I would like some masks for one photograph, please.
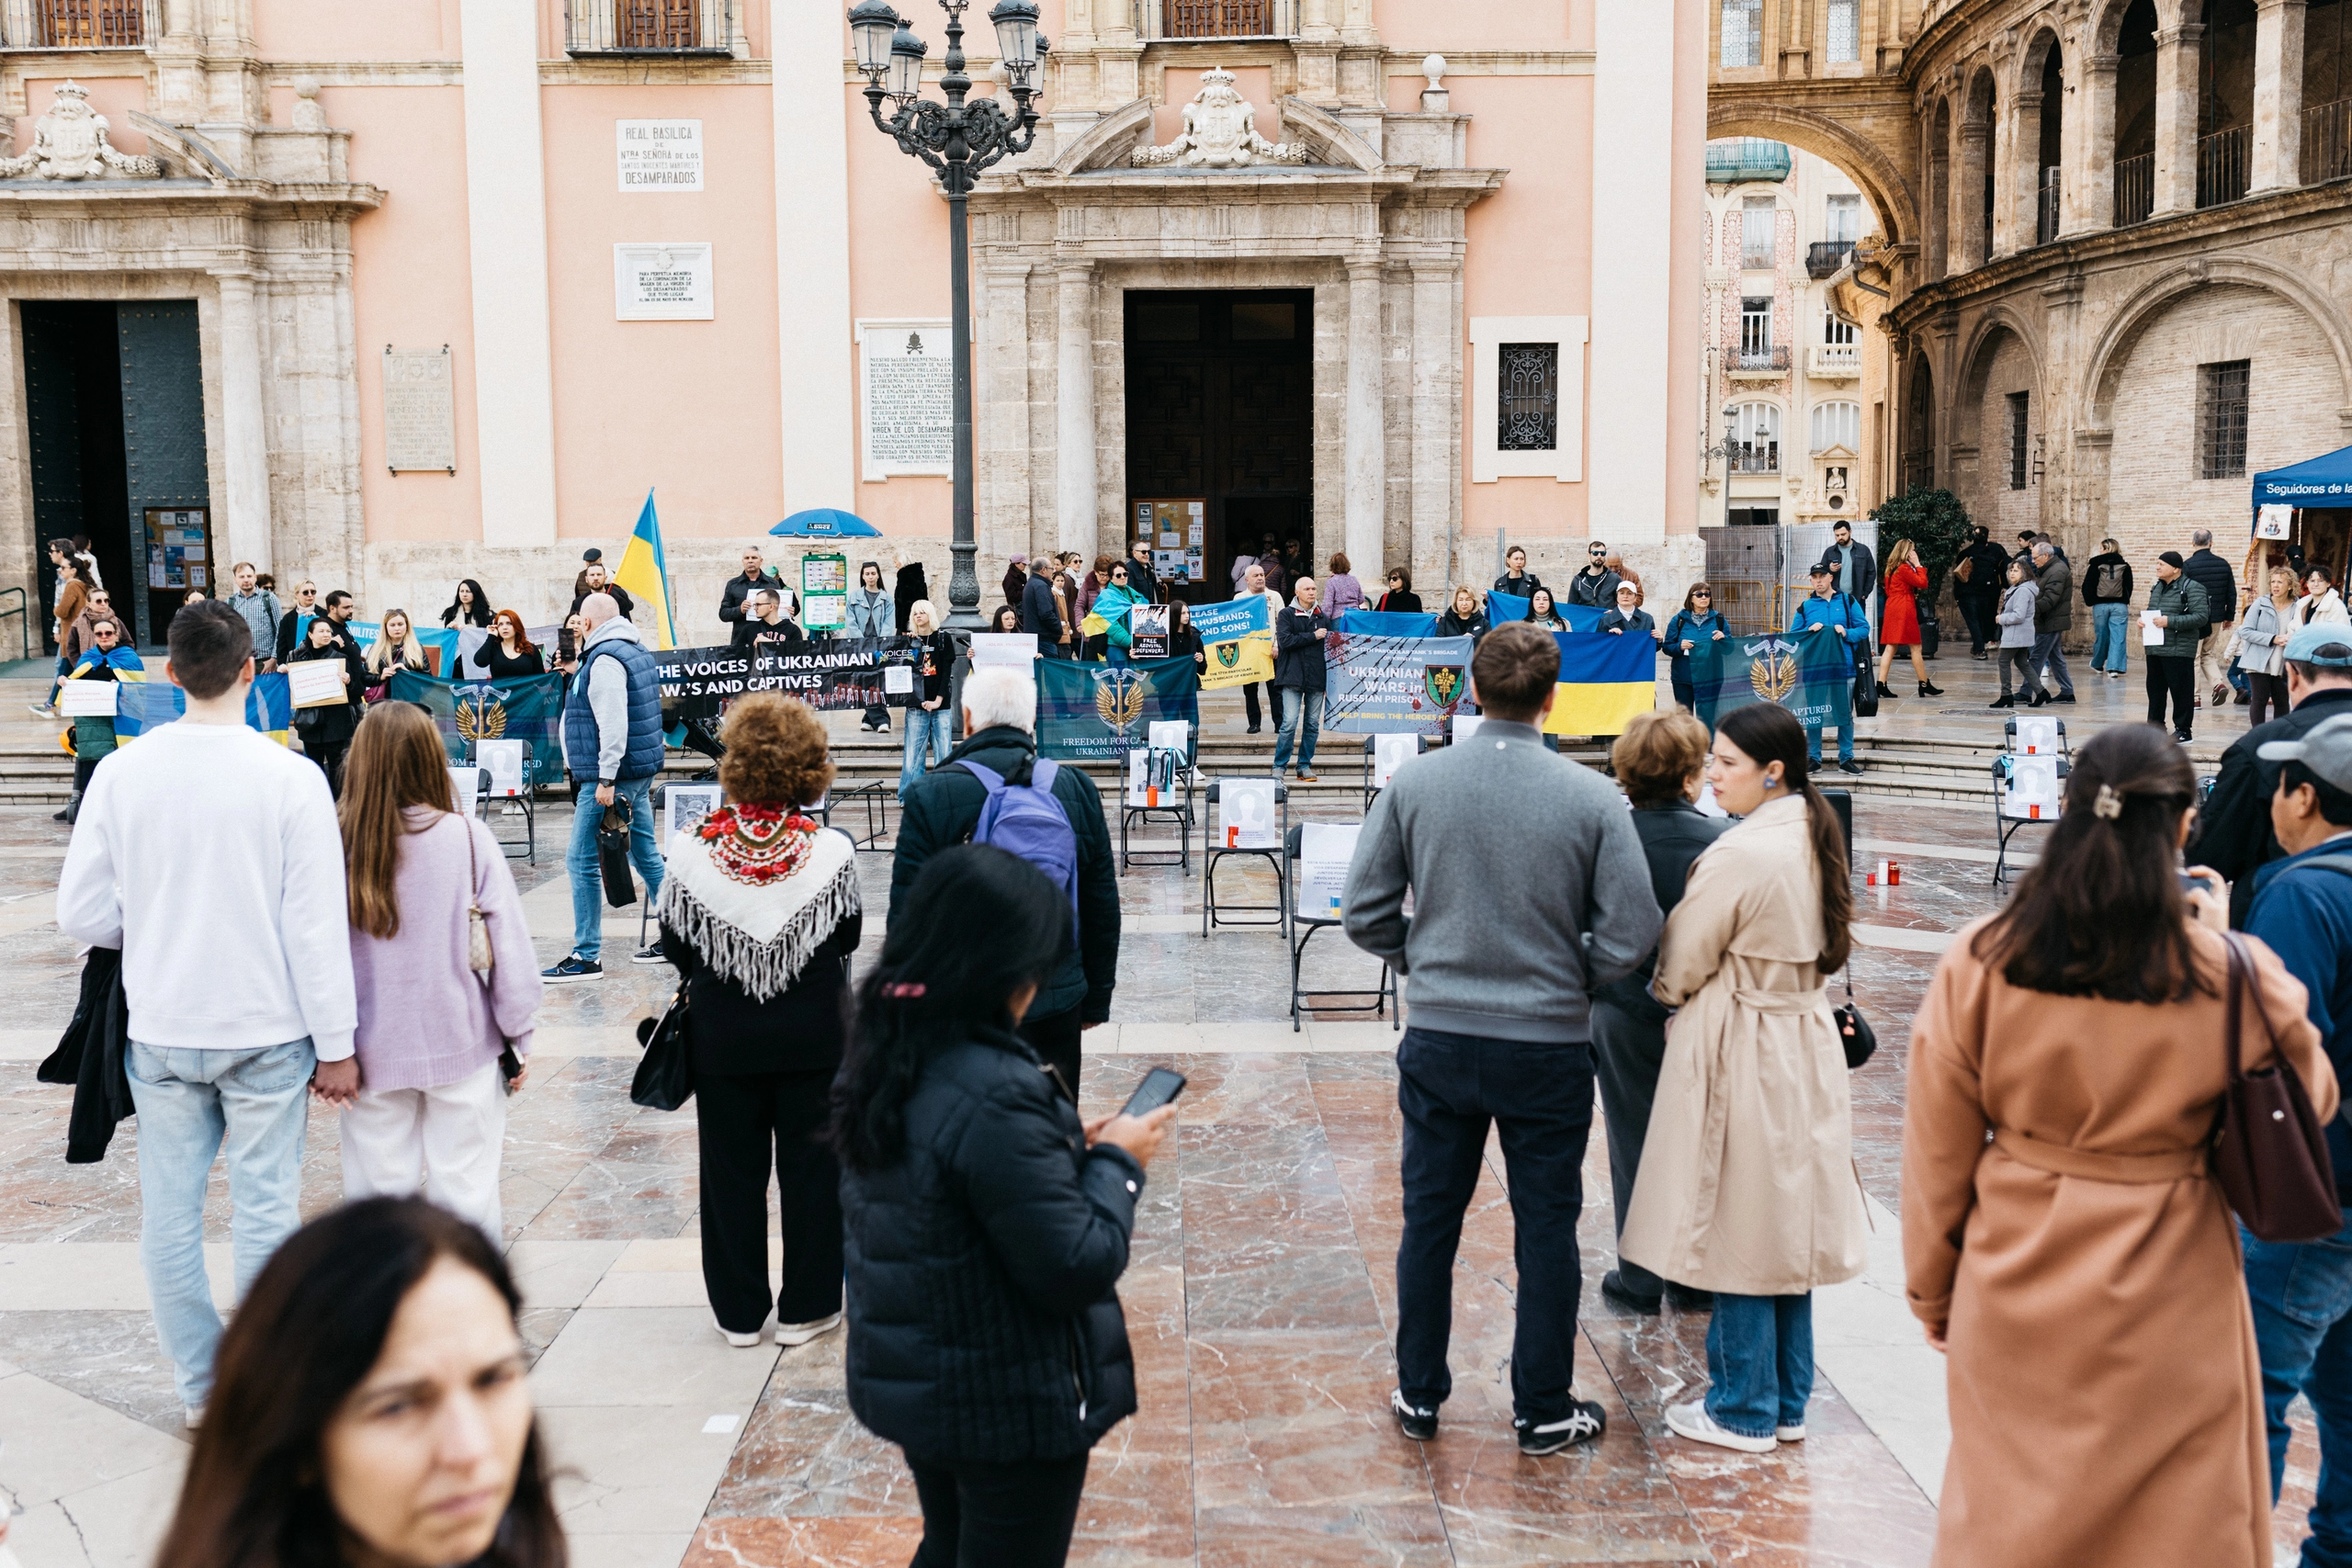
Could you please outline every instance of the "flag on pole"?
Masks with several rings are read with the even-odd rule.
[[[676,647],[676,632],[668,590],[666,563],[652,492],[650,489],[612,581],[652,612],[651,633],[655,649],[666,651]]]

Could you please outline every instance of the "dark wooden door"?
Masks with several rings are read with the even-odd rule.
[[[652,50],[692,50],[701,45],[697,0],[619,0],[617,48]]]

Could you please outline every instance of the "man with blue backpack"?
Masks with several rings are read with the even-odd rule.
[[[910,891],[931,855],[963,842],[989,842],[1033,863],[1067,893],[1071,904],[1074,942],[1030,1008],[1019,1031],[1074,1101],[1079,1089],[1081,1031],[1107,1021],[1115,977],[1120,931],[1120,910],[1114,857],[1099,789],[1082,770],[1037,757],[1035,739],[1036,686],[1018,670],[976,670],[963,683],[964,740],[943,763],[916,783],[907,798],[894,856],[889,919],[956,919],[956,911],[916,908]]]

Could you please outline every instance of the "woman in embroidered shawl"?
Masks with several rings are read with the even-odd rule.
[[[729,804],[673,839],[659,908],[662,953],[681,973],[699,1134],[703,1275],[718,1327],[731,1346],[754,1347],[772,1308],[779,1345],[803,1345],[840,1325],[842,1296],[842,1231],[835,1159],[816,1136],[830,1116],[829,1093],[846,1040],[849,964],[863,933],[860,892],[852,840],[800,813],[827,791],[834,773],[822,725],[803,703],[764,692],[737,699],[725,716],[719,778]],[[767,1269],[767,1190],[772,1170],[779,1183],[783,1239],[782,1288],[771,1295]]]

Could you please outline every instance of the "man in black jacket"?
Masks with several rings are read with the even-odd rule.
[[[741,554],[742,572],[728,581],[724,588],[718,614],[722,622],[738,623],[748,618],[744,607],[746,598],[753,590],[763,586],[781,587],[778,573],[764,568],[763,551],[754,544],[745,547]]]
[[[1834,541],[1821,558],[1821,563],[1830,566],[1837,575],[1836,589],[1867,606],[1878,585],[1878,570],[1874,554],[1868,545],[1854,540],[1850,525],[1842,519],[1833,526]]]
[[[781,652],[805,652],[808,642],[805,631],[784,614],[779,588],[770,582],[753,590],[729,639],[731,648],[744,650],[762,643],[772,644]]]
[[[1301,782],[1317,782],[1311,761],[1318,737],[1326,690],[1325,642],[1329,635],[1329,620],[1318,609],[1319,587],[1310,576],[1297,579],[1295,602],[1282,610],[1275,622],[1276,667],[1274,687],[1290,692],[1290,698],[1281,703],[1280,729],[1273,754],[1273,773],[1279,779],[1295,745],[1299,746],[1296,778]]]
[[[1973,530],[1973,542],[1954,566],[1955,597],[1971,631],[1973,659],[1988,660],[1987,643],[1997,643],[1996,606],[2006,585],[2005,571],[2010,557],[1989,538],[1989,530],[1980,525]],[[1968,572],[1964,581],[1958,574],[1964,564]]]
[[[1139,537],[1133,543],[1128,562],[1129,586],[1136,592],[1142,595],[1147,602],[1157,602],[1160,599],[1159,587],[1152,564],[1152,549],[1148,538]]]
[[[1035,636],[1039,658],[1067,658],[1069,654],[1060,641],[1064,629],[1053,590],[1053,558],[1039,554],[1029,562],[1030,578],[1023,590],[1021,609],[1021,626]]]
[[[2198,833],[2188,852],[2190,862],[2219,872],[2231,885],[2231,925],[2242,930],[2252,900],[2255,872],[2284,853],[2271,828],[2270,804],[2277,788],[2279,764],[2260,761],[2257,750],[2269,741],[2299,739],[2324,720],[2352,711],[2352,636],[2339,626],[2324,624],[2297,628],[2287,642],[2285,669],[2290,711],[2238,737],[2224,751],[2215,786],[2199,812]]]
[[[1029,783],[1035,756],[1036,684],[1020,671],[991,668],[975,671],[963,682],[963,722],[967,738],[942,764],[916,783],[907,797],[894,854],[890,919],[954,919],[954,911],[920,908],[906,896],[931,855],[972,838],[988,798],[987,785],[959,762],[970,761],[1016,785]],[[1081,1032],[1107,1021],[1115,981],[1121,924],[1114,861],[1100,794],[1091,778],[1077,766],[1060,766],[1051,790],[1069,819],[1076,836],[1080,941],[1031,1005],[1019,1032],[1044,1061],[1059,1071],[1072,1096],[1079,1090]]]
[[[1604,542],[1596,539],[1589,542],[1588,564],[1570,579],[1566,600],[1570,604],[1606,610],[1614,606],[1617,585],[1622,580],[1605,565],[1609,548]]]
[[[2222,706],[2231,696],[2229,649],[2238,614],[2237,585],[2231,565],[2211,549],[2211,533],[2206,529],[2192,531],[2193,552],[2184,560],[2182,570],[2205,589],[2211,617],[2209,631],[2197,650],[2195,683],[2201,705]]]

